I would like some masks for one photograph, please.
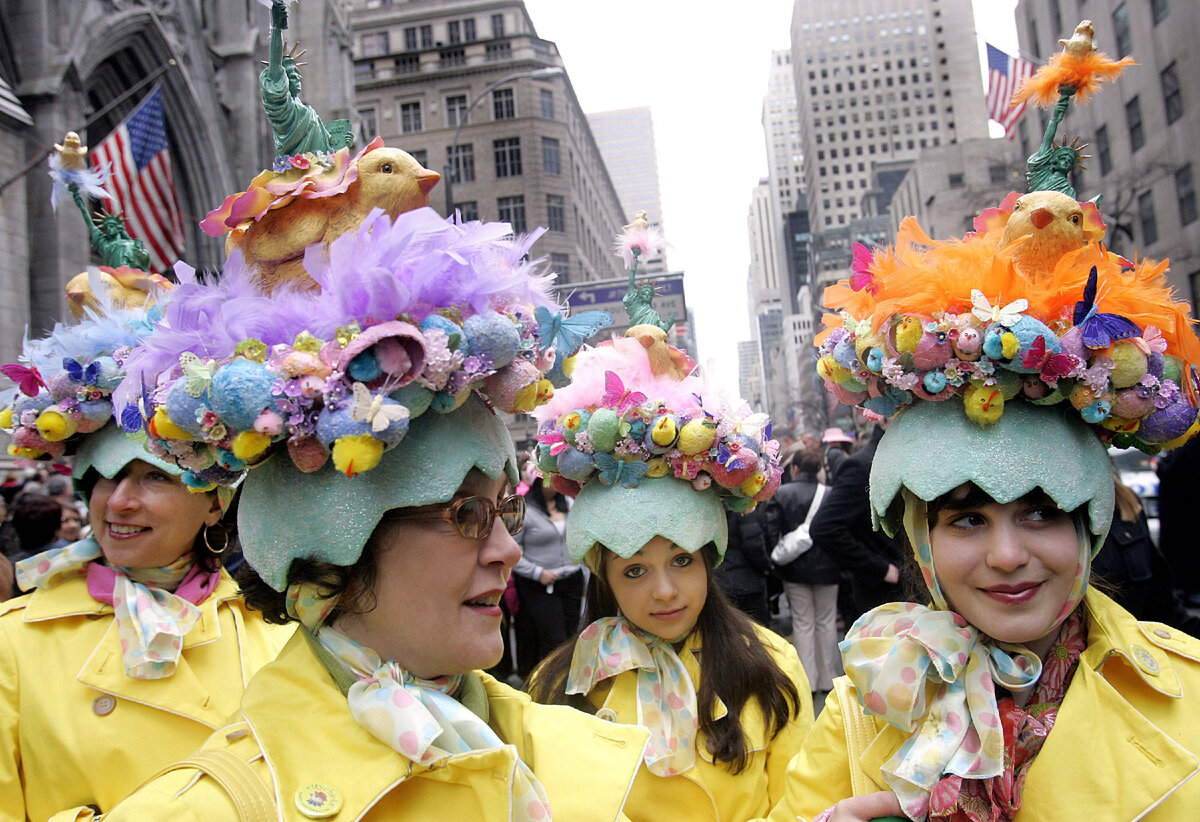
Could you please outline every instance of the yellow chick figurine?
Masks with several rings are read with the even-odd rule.
[[[226,240],[226,254],[237,248],[242,250],[248,263],[256,270],[261,284],[269,291],[283,283],[298,279],[309,280],[302,263],[306,246],[319,242],[329,243],[347,231],[356,230],[373,208],[381,208],[391,217],[428,205],[430,191],[440,179],[439,173],[425,168],[406,152],[396,148],[382,147],[366,153],[358,161],[358,179],[343,193],[324,198],[298,198],[283,207],[269,211],[243,231],[233,231]]]
[[[1083,20],[1076,27],[1071,39],[1059,39],[1059,43],[1069,55],[1077,59],[1087,57],[1095,50],[1094,43],[1095,30],[1091,20]]]
[[[686,355],[669,345],[666,332],[661,328],[652,324],[643,324],[630,327],[624,335],[637,340],[646,349],[651,371],[657,376],[669,375],[678,380],[682,379],[688,372]]]
[[[1034,191],[1019,197],[1015,202],[1001,241],[1002,248],[1025,236],[1024,242],[1014,250],[1013,261],[1017,269],[1028,278],[1035,280],[1049,276],[1058,260],[1067,253],[1085,246],[1085,220],[1082,205],[1069,195],[1054,191]]]

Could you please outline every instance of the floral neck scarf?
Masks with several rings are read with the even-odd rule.
[[[925,503],[905,490],[904,528],[935,603],[933,609],[911,603],[890,603],[866,613],[856,622],[840,645],[847,674],[854,683],[866,713],[879,716],[909,736],[903,745],[880,769],[910,819],[923,819],[930,811],[930,792],[950,775],[977,782],[1003,776],[1006,772],[1006,739],[995,684],[1010,690],[1024,690],[1038,682],[1043,670],[1042,660],[1025,648],[998,642],[980,633],[961,616],[949,610],[934,571]],[[1080,518],[1075,518],[1080,556],[1072,589],[1057,618],[1059,624],[1078,607],[1084,595],[1090,563],[1091,538]],[[937,683],[931,703],[926,705],[926,684]]]
[[[103,564],[100,545],[90,538],[56,549],[52,549],[19,562],[15,569],[21,590],[48,589],[71,577],[86,574],[89,594],[97,601],[112,604],[122,647],[122,658],[127,676],[138,679],[158,679],[172,676],[182,653],[183,639],[199,619],[200,611],[197,605],[208,597],[219,582],[220,572],[206,572],[196,566],[189,552],[170,565],[160,568],[114,568]]]
[[[579,635],[567,680],[566,694],[589,694],[599,682],[630,670],[637,670],[636,685],[638,724],[650,730],[651,737],[643,758],[649,771],[659,776],[668,777],[685,772],[695,764],[698,712],[695,686],[682,661],[670,643],[655,635],[636,628],[623,617],[606,617],[593,622]]]
[[[347,690],[347,701],[354,720],[382,742],[414,762],[429,766],[453,755],[505,747],[505,743],[483,720],[450,695],[457,692],[462,676],[442,677],[432,680],[417,679],[395,662],[383,662],[377,653],[323,623],[336,604],[336,598],[321,598],[319,588],[307,582],[288,587],[286,610],[312,632],[317,642],[358,679]],[[512,822],[552,820],[548,795],[530,767],[518,757],[512,785]]]

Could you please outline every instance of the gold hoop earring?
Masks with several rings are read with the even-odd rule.
[[[214,556],[221,556],[229,548],[229,536],[228,532],[224,532],[225,541],[220,549],[215,549],[211,544],[209,540],[209,526],[205,525],[202,530],[202,538],[205,546]]]

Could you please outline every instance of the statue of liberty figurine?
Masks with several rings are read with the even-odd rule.
[[[306,153],[329,153],[353,145],[353,137],[349,121],[344,119],[331,121],[327,125],[313,108],[300,100],[301,79],[296,56],[284,53],[283,33],[289,23],[287,9],[283,0],[274,0],[271,9],[270,48],[268,65],[260,75],[260,91],[264,109],[273,131],[276,155],[282,157]]]

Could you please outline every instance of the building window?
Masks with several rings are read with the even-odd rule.
[[[395,72],[402,75],[407,74],[414,74],[420,72],[420,58],[418,54],[406,54],[396,57],[394,62],[395,68]]]
[[[504,197],[498,198],[498,220],[509,223],[514,233],[522,233],[526,231],[527,225],[526,221],[524,195]]]
[[[551,253],[550,258],[551,270],[559,275],[564,282],[569,276],[570,272],[569,259],[569,255],[564,253]]]
[[[473,152],[473,144],[459,144],[458,146],[447,146],[447,160],[450,171],[450,182],[454,184],[475,181],[475,172]]]
[[[505,60],[511,58],[511,44],[508,41],[496,43],[487,43],[485,46],[485,60],[492,61]]]
[[[364,34],[361,40],[361,56],[366,57],[380,56],[388,53],[389,49],[388,34],[387,30],[383,32]]]
[[[378,133],[376,111],[374,108],[360,109],[360,113],[364,143],[369,143]]]
[[[1160,78],[1163,95],[1167,124],[1173,123],[1183,115],[1183,102],[1175,62],[1173,61],[1160,73]]]
[[[1095,133],[1095,137],[1100,174],[1105,175],[1112,169],[1112,162],[1109,138],[1107,132],[1107,127],[1102,125],[1098,127]]]
[[[419,27],[421,48],[425,49],[432,48],[433,44],[432,29],[432,25],[423,25]]]
[[[499,178],[514,176],[520,176],[522,173],[520,139],[515,137],[496,140],[493,141],[495,165],[495,176]]]
[[[404,28],[405,50],[412,51],[418,49],[418,37],[416,27]]]
[[[1156,24],[1162,21],[1167,15],[1169,11],[1169,5],[1168,0],[1151,0],[1151,9],[1153,22]]]
[[[548,89],[540,89],[540,100],[542,117],[548,119],[554,119],[554,96],[552,91]]]
[[[547,214],[547,222],[549,230],[554,231],[565,231],[564,197],[560,195],[546,194]]]
[[[1197,219],[1197,209],[1196,196],[1190,163],[1176,171],[1175,178],[1181,226],[1189,225]]]
[[[461,218],[465,221],[478,220],[479,216],[478,205],[476,201],[467,201],[455,203],[455,208],[460,212]]]
[[[400,103],[401,129],[403,133],[410,133],[422,131],[422,125],[421,108],[419,102]]]
[[[491,24],[492,36],[495,38],[503,37],[505,33],[504,22],[504,18],[503,14],[493,14],[491,17]]]
[[[515,105],[513,91],[512,89],[498,89],[493,92],[493,112],[495,120],[515,119]]]
[[[1152,191],[1148,191],[1138,196],[1138,213],[1142,234],[1142,242],[1147,245],[1153,245],[1158,239],[1156,218],[1155,214]]]
[[[1126,117],[1131,147],[1131,151],[1136,151],[1144,145],[1145,140],[1139,98],[1135,95],[1125,106]]]
[[[455,95],[446,97],[446,121],[447,127],[455,127],[468,124],[468,116],[467,99],[465,95]]]
[[[989,175],[990,183],[998,185],[1005,183],[1008,179],[1007,169],[1002,165],[994,165],[989,165]]]
[[[950,173],[948,176],[948,184],[950,188],[960,188],[964,187],[964,177],[962,173]]]
[[[561,173],[560,160],[560,143],[558,139],[546,137],[541,138],[542,149],[543,171],[548,174],[558,175]]]
[[[1116,45],[1116,57],[1129,56],[1132,46],[1127,7],[1125,2],[1120,2],[1112,12],[1112,22]]]
[[[447,25],[448,40],[451,45],[455,45],[461,43],[461,29],[459,21],[449,21]]]
[[[423,167],[427,167],[427,150],[414,150],[409,153],[417,163]]]
[[[459,47],[442,49],[440,53],[440,67],[446,68],[466,65],[465,48]]]
[[[356,81],[375,79],[375,68],[373,60],[372,61],[356,62],[354,65],[354,77]]]
[[[473,42],[476,40],[475,20],[473,18],[463,19],[463,33],[464,41],[468,43]]]

